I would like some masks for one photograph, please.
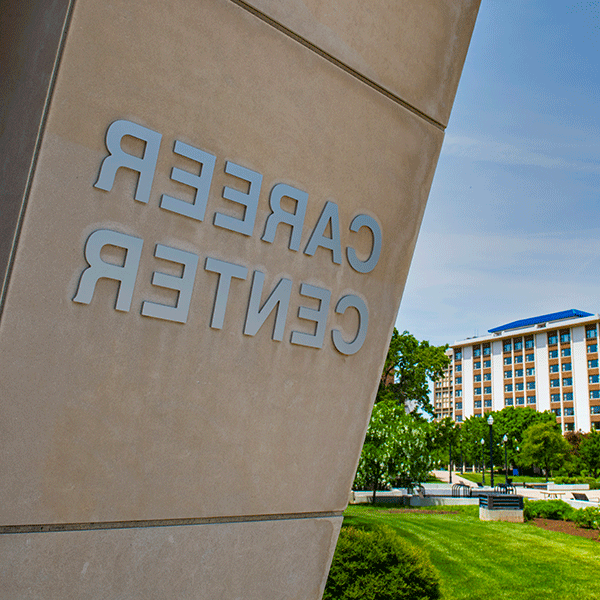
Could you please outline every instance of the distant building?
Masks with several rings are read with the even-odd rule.
[[[434,383],[434,407],[436,420],[449,415],[459,423],[474,415],[483,415],[487,412],[500,410],[506,406],[522,407],[527,406],[539,411],[552,410],[564,432],[581,430],[588,433],[592,428],[600,430],[600,377],[598,347],[598,332],[600,325],[600,316],[577,310],[568,310],[512,322],[489,330],[488,335],[468,339],[451,344],[450,350],[452,362],[444,378]]]

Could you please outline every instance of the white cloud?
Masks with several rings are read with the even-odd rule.
[[[418,337],[438,344],[455,341],[476,334],[483,335],[490,328],[518,319],[573,308],[594,312],[599,312],[598,286],[600,275],[600,229],[578,232],[576,239],[568,232],[555,233],[533,236],[511,234],[505,235],[462,235],[450,233],[437,234],[423,232],[418,243],[399,314],[397,325],[398,329],[407,329]]]
[[[555,168],[600,174],[600,164],[593,162],[566,160],[559,156],[546,153],[540,153],[526,148],[534,144],[534,140],[519,140],[517,144],[509,144],[493,140],[485,140],[448,134],[445,139],[443,149],[444,154],[455,156],[459,158],[482,162],[488,162],[513,165],[523,165],[554,169]],[[595,148],[595,155],[590,147],[589,154],[597,156],[600,148]],[[556,155],[560,149],[555,147]],[[572,157],[572,147],[569,153]]]

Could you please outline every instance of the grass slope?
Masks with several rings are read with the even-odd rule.
[[[392,513],[389,508],[349,506],[345,514],[345,524],[370,528],[379,524],[386,524],[410,542],[426,550],[441,576],[445,600],[557,600],[600,600],[600,546],[598,542],[554,532],[545,531],[530,524],[517,524],[501,522],[481,522],[478,518],[478,507],[450,507],[425,513]],[[458,510],[460,514],[451,514],[448,510]]]

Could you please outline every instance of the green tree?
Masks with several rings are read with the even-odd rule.
[[[519,456],[521,464],[535,464],[543,468],[547,480],[553,469],[557,469],[561,467],[567,459],[571,448],[562,435],[556,423],[548,422],[541,422],[531,426],[525,431],[522,444],[521,451]]]
[[[427,477],[432,465],[428,444],[430,436],[430,428],[428,423],[406,412],[392,400],[379,402],[374,406],[360,458],[354,485],[354,489],[373,489],[373,502],[375,502],[377,490],[385,489],[393,484],[403,487],[413,488],[416,484],[424,481]]]
[[[433,415],[433,408],[429,399],[429,380],[439,379],[451,361],[444,353],[449,346],[431,346],[428,341],[419,341],[406,330],[401,334],[394,328],[378,390],[376,402],[391,400],[402,406],[411,401],[415,402],[419,408],[428,413]]]
[[[581,440],[579,446],[579,458],[592,477],[597,478],[600,471],[600,433],[594,430],[589,433],[584,435]]]

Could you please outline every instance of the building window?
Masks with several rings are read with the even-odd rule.
[[[461,397],[462,395],[462,390],[456,390],[455,393],[455,397]]]
[[[474,348],[474,349],[473,353],[474,357],[480,357],[481,355],[481,349],[479,348]]]
[[[527,368],[526,370],[526,374],[527,376],[531,376],[535,374],[535,368]]]
[[[600,397],[600,390],[590,390],[590,399],[599,399]]]
[[[522,377],[523,375],[523,369],[515,369],[515,377]]]
[[[491,366],[491,361],[489,360],[485,360],[484,363],[484,368],[490,368]]]
[[[530,349],[534,348],[534,340],[532,339],[530,339],[525,341],[525,349]]]
[[[564,402],[568,402],[573,401],[573,393],[571,392],[567,392],[563,393],[563,400]]]
[[[481,380],[481,374],[477,374],[475,375],[474,376],[474,381],[476,382],[480,382]]]
[[[523,360],[523,356],[522,355],[518,355],[514,357],[514,360],[515,364],[522,364]]]
[[[534,360],[534,354],[527,354],[526,357],[526,362],[533,362]]]
[[[458,410],[462,410],[462,401],[457,401],[455,404],[455,409]]]
[[[504,391],[507,392],[512,392],[513,390],[513,385],[511,384],[506,384],[504,387]]]
[[[524,385],[523,382],[518,382],[520,383],[516,383],[515,386],[516,391],[522,391],[524,389]]]
[[[512,378],[512,370],[508,370],[504,372],[504,378]]]
[[[574,431],[574,423],[565,423],[564,426],[564,430],[567,431]]]
[[[503,346],[503,350],[506,354],[506,352],[511,352],[512,348],[512,346],[510,342],[505,342]]]
[[[564,416],[573,416],[574,414],[574,408],[572,407],[565,407],[564,410]]]
[[[462,419],[462,415],[457,415],[456,417],[456,421],[458,422],[462,422],[463,418]]]
[[[550,350],[549,353],[549,359],[558,358],[558,350]]]
[[[475,387],[474,390],[474,395],[481,395],[481,387]]]
[[[560,402],[560,394],[554,393],[550,395],[551,402]]]
[[[461,372],[462,370],[462,365],[456,365],[455,371],[457,372]]]
[[[555,373],[559,372],[559,365],[557,364],[551,364],[553,365],[549,365],[549,372],[551,373]]]
[[[572,369],[572,363],[568,362],[570,363],[562,363],[562,371],[571,371]]]
[[[491,348],[488,346],[483,348],[483,355],[486,356],[490,356],[491,352]]]
[[[481,362],[479,361],[475,362],[474,363],[474,369],[480,369],[481,367]]]
[[[595,329],[590,329],[586,330],[586,338],[589,339],[595,339],[597,336],[597,330]]]
[[[565,386],[572,386],[572,377],[566,377],[568,378],[563,378],[562,385]]]
[[[505,399],[505,406],[511,406],[515,403],[514,402],[512,397],[508,397],[506,398]]]
[[[483,380],[486,381],[491,381],[491,373],[484,373],[483,376]]]
[[[560,380],[558,379],[551,379],[550,382],[550,387],[559,387],[560,385]]]
[[[561,356],[564,357],[570,357],[571,355],[571,349],[569,348],[565,348],[561,349]]]
[[[595,383],[600,383],[600,375],[596,374],[589,376],[589,382],[590,384]]]
[[[598,368],[598,359],[590,359],[592,360],[588,360],[588,368]]]
[[[456,377],[455,380],[455,384],[457,384],[457,385],[462,383],[462,377]]]
[[[556,334],[552,334],[548,336],[548,344],[550,345],[554,345],[558,343],[558,337]]]
[[[511,365],[512,363],[512,359],[509,355],[508,357],[504,357],[504,365]]]
[[[560,338],[561,343],[566,343],[570,342],[570,333],[561,333]]]
[[[527,403],[530,404],[535,404],[536,402],[536,396],[534,395],[531,395],[527,396]]]
[[[484,387],[484,394],[491,394],[491,388],[492,390],[491,386],[487,386],[489,387]]]
[[[523,344],[521,340],[519,340],[514,342],[514,350],[517,351],[522,350],[523,346]]]
[[[552,412],[558,417],[562,416],[561,415],[561,409],[559,408],[552,408],[551,411]]]
[[[590,409],[591,414],[600,414],[600,405],[596,405],[598,406],[591,406]]]
[[[519,405],[524,405],[524,397],[522,396],[517,396],[516,399],[516,404]]]
[[[597,344],[591,344],[587,346],[587,352],[590,353],[596,353],[597,351]]]
[[[529,381],[531,382],[527,382],[526,387],[529,390],[534,390],[535,388],[535,381]]]
[[[481,408],[482,406],[482,401],[480,400],[474,400],[474,408]]]
[[[490,407],[492,406],[492,402],[491,399],[488,399],[484,401],[484,407]]]
[[[461,360],[462,358],[462,352],[463,351],[459,350],[455,352],[454,356],[455,360]]]

